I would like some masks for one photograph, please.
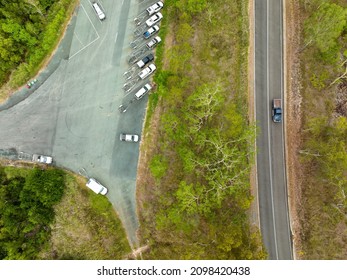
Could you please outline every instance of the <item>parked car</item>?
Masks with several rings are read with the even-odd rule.
[[[156,70],[156,67],[153,63],[151,64],[145,68],[140,72],[139,73],[138,75],[141,79],[145,79],[146,78]]]
[[[156,14],[155,14],[146,21],[146,25],[149,27],[150,27],[159,22],[163,17],[161,13],[159,12]]]
[[[152,54],[150,54],[148,55],[139,61],[137,62],[137,66],[140,68],[142,68],[148,63],[154,60],[154,55]]]
[[[97,194],[106,195],[108,191],[109,190],[105,187],[95,179],[94,178],[90,178],[87,183],[87,184],[85,185]]]
[[[158,36],[156,36],[156,37],[151,40],[151,41],[146,44],[146,45],[148,49],[152,49],[158,44],[161,42],[161,38]]]
[[[151,37],[151,36],[159,31],[159,27],[156,25],[155,25],[151,27],[145,32],[144,33],[143,35],[145,39],[147,39]]]
[[[149,15],[151,15],[155,13],[156,13],[163,8],[163,3],[162,1],[158,1],[158,2],[152,5],[146,9]]]
[[[149,92],[152,88],[150,84],[147,84],[144,86],[136,92],[135,97],[138,100],[142,98],[145,94]]]
[[[131,134],[121,133],[120,135],[120,139],[121,141],[132,142],[138,142],[139,138],[139,136],[135,134]]]
[[[53,158],[49,156],[40,155],[36,154],[33,154],[32,161],[35,162],[47,164],[52,164],[53,160]]]

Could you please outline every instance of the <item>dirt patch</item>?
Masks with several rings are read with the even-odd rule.
[[[254,29],[255,31],[254,22],[254,0],[249,0],[249,37],[250,43],[249,41],[248,68],[248,82],[249,80],[248,87],[248,107],[249,111],[248,112],[249,118],[251,122],[255,121],[255,114],[254,110],[255,106],[254,93]],[[257,168],[255,164],[251,170],[250,175],[250,179],[251,193],[254,198],[250,208],[250,223],[260,228],[259,209],[258,199],[257,178]]]
[[[342,116],[347,117],[347,81],[345,81],[338,86],[336,100],[335,99],[336,107],[335,112],[336,116]]]
[[[142,259],[142,253],[143,253],[149,250],[150,247],[148,245],[144,245],[146,246],[143,246],[135,250],[129,255],[127,259]]]
[[[168,32],[165,38],[165,50],[167,53],[167,50],[171,49],[174,44],[174,34],[172,32]],[[163,57],[163,69],[167,69],[169,65],[168,66],[169,62],[168,55],[165,54]]]
[[[41,164],[32,162],[28,162],[24,161],[7,159],[3,158],[0,158],[0,166],[6,167],[25,168],[31,169],[37,167],[38,167],[41,169],[46,169],[50,168],[50,166],[45,164]]]
[[[285,55],[286,59],[285,64],[286,70],[286,87],[285,89],[287,96],[285,104],[286,120],[286,154],[287,180],[291,228],[293,236],[294,258],[299,260],[301,248],[300,232],[301,232],[299,216],[300,209],[302,208],[301,203],[301,179],[303,175],[301,171],[298,155],[298,151],[301,143],[301,135],[300,133],[302,124],[301,105],[302,101],[301,90],[301,84],[300,62],[298,54],[300,47],[301,19],[300,12],[299,1],[286,1],[286,34],[283,35],[286,37],[286,51]]]
[[[136,190],[137,210],[137,214],[139,218],[141,225],[141,220],[143,220],[142,214],[145,213],[144,208],[144,204],[148,201],[152,201],[151,194],[152,190],[148,189],[150,185],[154,187],[156,185],[153,177],[152,177],[148,167],[152,156],[157,148],[157,144],[159,136],[159,129],[160,117],[162,113],[162,106],[158,105],[155,110],[151,118],[151,121],[147,129],[142,130],[146,133],[142,136],[145,141],[141,141],[137,173]],[[137,240],[143,240],[139,235]]]

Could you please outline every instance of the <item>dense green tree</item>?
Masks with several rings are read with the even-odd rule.
[[[305,31],[306,45],[315,44],[322,53],[326,52],[335,47],[337,43],[337,40],[346,26],[347,9],[333,3],[324,3],[319,6],[318,10],[309,17],[305,22]]]
[[[52,169],[46,170],[34,169],[30,171],[26,177],[19,176],[7,178],[4,170],[0,167],[0,253],[1,259],[34,259],[41,247],[49,239],[49,224],[53,221],[54,215],[53,206],[61,199],[64,189],[64,176],[61,170]]]
[[[347,179],[346,175],[347,165],[347,119],[344,117],[340,117],[333,121],[328,121],[328,119],[323,117],[324,118],[314,118],[309,121],[306,133],[307,140],[305,142],[305,147],[300,152],[304,160],[309,162],[313,165],[313,170],[318,178],[322,178],[327,186],[330,186],[329,192],[333,194],[334,199],[331,201],[336,205],[343,205],[346,212],[347,206],[346,194],[347,192]]]
[[[66,8],[74,2],[64,0],[0,0],[0,84],[4,82],[15,68],[19,68],[12,73],[14,77],[10,84],[17,86],[26,81],[33,71],[37,71],[37,67],[51,49],[56,41],[63,22],[66,16]],[[23,67],[17,67],[22,63],[26,65]]]

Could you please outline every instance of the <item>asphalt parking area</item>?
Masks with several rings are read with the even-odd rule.
[[[77,20],[74,33],[73,39],[70,51],[70,59],[82,51],[90,46],[100,38],[96,28],[91,20],[90,16],[95,16],[92,14],[89,16],[87,11],[82,2],[81,3]],[[89,5],[87,5],[87,9],[90,10]]]
[[[139,143],[126,143],[119,140],[120,133],[141,134],[147,100],[147,96],[131,103],[135,91],[148,81],[148,79],[136,83],[132,91],[125,93],[123,89],[125,81],[123,73],[129,69],[128,59],[134,51],[129,45],[134,39],[135,26],[133,19],[155,1],[143,0],[122,1],[98,0],[106,13],[106,20],[100,22],[88,0],[81,0],[76,19],[66,35],[68,42],[63,46],[62,57],[52,73],[47,74],[44,81],[41,76],[37,77],[41,82],[34,92],[21,102],[5,110],[0,111],[0,155],[6,156],[20,152],[45,154],[53,156],[55,165],[77,172],[84,168],[90,177],[94,177],[109,189],[107,196],[119,214],[132,245],[139,245],[135,234],[139,224],[136,215],[136,178],[139,150]],[[117,110],[120,104],[131,104],[126,112],[122,114]]]

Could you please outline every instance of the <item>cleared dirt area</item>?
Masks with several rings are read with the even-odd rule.
[[[148,171],[148,167],[150,162],[151,157],[155,152],[157,148],[156,144],[159,136],[158,129],[161,113],[162,106],[156,106],[155,110],[152,116],[148,129],[145,129],[146,134],[142,136],[147,140],[141,142],[138,165],[136,187],[137,211],[141,211],[141,215],[145,215],[146,212],[140,210],[144,209],[145,203],[153,199],[150,195],[154,190],[148,190],[148,187],[144,186],[153,186],[155,189],[155,180]],[[150,215],[152,213],[146,213]],[[138,237],[140,241],[140,237],[138,236]]]
[[[255,122],[255,114],[254,110],[255,106],[254,93],[254,0],[249,0],[249,7],[248,11],[249,15],[249,34],[250,34],[249,38],[250,42],[249,44],[248,67],[248,94],[249,98],[248,99],[249,119]],[[259,213],[258,192],[257,187],[257,169],[255,164],[251,170],[250,182],[251,186],[251,193],[254,199],[251,205],[250,211],[250,223],[256,226],[260,228]]]

